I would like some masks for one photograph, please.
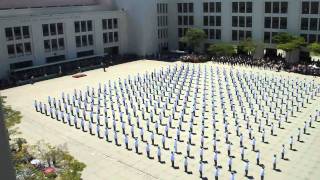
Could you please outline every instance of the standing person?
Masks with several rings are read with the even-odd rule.
[[[160,146],[158,146],[157,151],[158,162],[161,162],[161,150]]]
[[[198,162],[200,163],[199,166],[199,170],[200,178],[204,177],[203,176],[203,162],[202,161]]]
[[[260,165],[260,151],[258,150],[256,154],[256,159],[257,165]]]
[[[247,178],[248,174],[249,166],[249,161],[248,161],[246,162],[245,163],[245,175]]]
[[[252,151],[255,151],[255,147],[256,143],[255,137],[253,137],[252,142]]]
[[[235,174],[236,173],[232,172],[231,171],[230,180],[235,180]]]
[[[244,148],[242,147],[240,148],[241,160],[244,160]]]
[[[175,152],[171,151],[171,159],[170,157],[172,167],[176,167],[174,165],[175,158],[174,153]]]
[[[218,154],[216,150],[214,153],[214,166],[217,167],[218,165],[218,161],[217,163],[218,159]]]
[[[185,156],[184,163],[184,172],[188,172],[188,160],[187,156]]]
[[[138,138],[135,138],[135,150],[138,155]]]
[[[281,153],[281,159],[285,159],[285,145],[283,143]]]
[[[126,149],[128,149],[128,135],[127,134],[123,135],[126,137],[124,139],[125,143]]]
[[[276,166],[277,160],[276,155],[274,153],[273,160],[273,170],[276,170]]]
[[[265,170],[263,165],[260,172],[260,174],[261,180],[264,180]]]
[[[232,171],[232,157],[229,157],[228,162],[228,170],[231,171]]]
[[[150,146],[148,142],[147,141],[146,148],[147,157],[150,158]]]
[[[219,174],[219,167],[217,166],[215,166],[215,173],[214,171],[215,180],[218,180]]]
[[[293,150],[293,136],[291,136],[290,139],[289,143],[290,145],[290,150]]]

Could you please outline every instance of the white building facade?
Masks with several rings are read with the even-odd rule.
[[[184,44],[179,42],[189,28],[202,28],[206,33],[208,38],[203,45],[204,51],[211,43],[224,42],[236,44],[240,41],[249,38],[262,46],[257,50],[258,58],[266,54],[277,54],[271,38],[280,32],[287,32],[304,37],[308,43],[320,42],[320,0],[314,0],[129,0],[89,0],[86,5],[66,6],[64,0],[60,8],[58,3],[51,7],[33,7],[31,3],[27,3],[28,7],[0,10],[0,78],[7,77],[12,70],[66,61],[77,58],[91,56],[102,56],[112,54],[119,54],[156,55],[165,51],[182,50],[186,48]],[[301,53],[303,58],[309,56]],[[81,4],[87,3],[82,0]]]

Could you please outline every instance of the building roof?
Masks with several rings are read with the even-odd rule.
[[[93,5],[98,3],[98,1],[96,0],[0,0],[0,9],[4,9],[21,8],[39,7],[54,6],[59,6],[78,5]]]

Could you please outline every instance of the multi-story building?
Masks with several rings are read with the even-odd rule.
[[[164,51],[185,50],[187,46],[180,41],[189,28],[202,28],[207,35],[207,39],[203,45],[203,51],[212,43],[223,42],[237,44],[242,40],[249,38],[264,46],[259,46],[256,52],[257,57],[277,54],[276,46],[271,38],[281,32],[287,32],[304,37],[308,43],[320,42],[320,19],[319,0],[129,0],[92,0],[70,1],[53,0],[47,5],[38,0],[26,0],[23,5],[15,3],[15,0],[5,3],[0,2],[0,62],[0,77],[5,77],[13,71],[56,63],[57,64],[68,61],[76,61],[80,58],[103,56],[113,54],[155,55]],[[303,51],[299,56],[308,57],[307,53]]]

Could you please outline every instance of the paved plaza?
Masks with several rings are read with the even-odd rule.
[[[172,63],[155,61],[141,60],[134,62],[113,66],[104,71],[100,69],[86,72],[87,77],[77,78],[67,76],[1,91],[2,96],[7,96],[7,103],[23,114],[23,120],[19,127],[23,137],[32,143],[42,139],[53,144],[67,144],[70,153],[88,166],[83,173],[83,179],[200,179],[201,175],[205,179],[228,179],[234,174],[235,179],[260,179],[262,171],[265,179],[315,179],[319,178],[320,148],[320,79],[310,76],[239,66],[232,66],[210,62],[201,64],[195,64],[178,62]]]

